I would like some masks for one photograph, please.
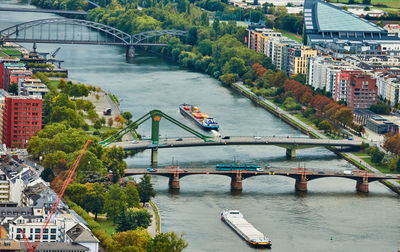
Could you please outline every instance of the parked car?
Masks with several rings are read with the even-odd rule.
[[[261,137],[257,136],[255,136],[254,139],[257,140],[261,140]]]
[[[132,140],[131,142],[132,144],[136,144],[140,142],[137,140]]]
[[[150,172],[157,172],[157,169],[151,168],[147,168],[147,171]]]
[[[103,111],[103,115],[111,115],[112,109],[110,108],[108,108]]]
[[[223,139],[230,139],[230,136],[225,136],[223,137],[221,138]]]
[[[176,141],[183,141],[183,139],[181,138],[177,138]]]

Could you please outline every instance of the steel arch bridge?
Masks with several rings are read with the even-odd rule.
[[[188,32],[179,30],[166,30],[148,31],[132,35],[110,26],[90,21],[78,19],[54,18],[44,19],[31,21],[15,25],[7,28],[0,31],[0,42],[25,42],[69,44],[84,44],[107,45],[124,45],[129,47],[138,46],[166,46],[163,43],[145,42],[149,39],[164,35],[179,36],[186,36]],[[107,35],[112,39],[101,37],[97,33],[95,37],[89,32],[84,37],[83,29],[84,27],[92,29]]]

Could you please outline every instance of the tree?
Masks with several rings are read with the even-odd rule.
[[[371,5],[371,0],[364,0],[362,1],[363,5]]]
[[[205,56],[208,55],[208,56],[212,55],[212,50],[213,42],[209,39],[203,39],[205,40],[201,40],[198,44],[198,49],[201,54]]]
[[[298,74],[294,75],[290,78],[304,85],[306,84],[306,75],[302,74]]]
[[[367,152],[371,157],[371,162],[377,164],[381,163],[384,157],[384,152],[380,151],[378,147],[369,147],[367,151]]]
[[[198,32],[196,27],[193,27],[189,29],[187,40],[187,43],[191,45],[195,45],[197,44],[198,36]]]
[[[55,176],[51,168],[45,168],[41,174],[40,176],[43,180],[47,182],[51,182],[54,178]]]
[[[188,245],[188,243],[183,240],[183,234],[179,237],[176,233],[172,232],[167,232],[169,233],[162,233],[155,236],[153,240],[149,245],[147,251],[152,252],[180,252],[184,250]]]
[[[335,119],[344,125],[344,126],[349,125],[353,122],[353,116],[354,116],[352,111],[351,108],[347,107],[341,107],[335,114]]]
[[[105,193],[106,191],[104,185],[97,183],[93,183],[95,184],[85,184],[90,186],[86,196],[86,200],[84,206],[85,210],[92,212],[95,216],[95,220],[97,220],[98,213],[102,213],[104,208],[105,202]]]
[[[122,113],[122,117],[128,121],[128,123],[129,123],[133,116],[132,115],[130,112],[127,111]]]
[[[120,251],[124,252],[139,251],[146,251],[150,244],[152,239],[148,232],[144,229],[143,228],[139,228],[136,230],[131,230],[124,232],[117,233],[112,236],[112,239],[115,243],[113,247],[114,248],[111,248],[107,247],[107,251],[116,252],[120,252]]]
[[[117,227],[116,231],[119,232],[123,232],[129,230],[134,230],[140,227],[146,228],[151,224],[151,220],[152,216],[147,210],[148,209],[140,209],[136,210],[132,209],[127,209],[129,210],[123,211],[121,212],[117,219]]]
[[[98,130],[102,128],[102,124],[100,120],[96,120],[96,121],[93,127]]]
[[[318,128],[322,130],[324,130],[324,132],[326,132],[330,130],[331,130],[332,126],[331,125],[327,120],[325,120],[321,121],[318,125]]]
[[[108,126],[111,127],[113,126],[114,122],[113,118],[111,116],[107,121]]]
[[[8,89],[8,92],[15,95],[18,95],[18,84],[14,82],[12,82]]]
[[[390,133],[385,135],[384,146],[384,148],[394,154],[399,155],[400,155],[400,135],[397,133]]]
[[[221,81],[224,86],[229,86],[235,82],[236,81],[235,74],[230,73],[226,73],[228,74],[225,74],[220,77]]]
[[[233,57],[227,62],[226,62],[223,68],[224,73],[229,73],[238,74],[240,77],[246,70],[245,63],[243,59],[237,57]]]
[[[129,208],[134,207],[139,207],[139,202],[140,202],[138,190],[136,185],[132,183],[128,183],[128,184],[124,190],[125,193],[127,198],[127,203]]]
[[[370,108],[368,109],[377,114],[382,114],[387,115],[389,114],[391,110],[391,106],[387,104],[383,103],[377,103],[379,104],[374,104],[370,106]]]
[[[114,183],[124,176],[124,172],[127,166],[123,159],[125,158],[125,153],[122,147],[117,147],[113,146],[112,148],[106,148],[102,156],[103,165],[107,170],[108,171],[112,173]]]
[[[138,189],[140,201],[144,204],[144,203],[149,202],[152,197],[155,197],[156,193],[154,189],[153,190],[153,186],[151,183],[151,179],[149,175],[145,174],[141,179],[141,180],[138,185]]]
[[[105,197],[105,201],[104,210],[107,214],[107,217],[112,218],[112,219],[114,223],[116,222],[117,218],[127,207],[126,196],[124,192],[120,187],[120,186],[116,184],[112,184],[114,185],[111,185]]]

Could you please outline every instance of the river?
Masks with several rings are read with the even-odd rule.
[[[162,217],[162,231],[182,233],[189,244],[187,251],[248,251],[253,250],[219,219],[222,209],[238,209],[261,231],[269,236],[273,243],[272,250],[277,251],[395,251],[400,248],[400,239],[398,233],[400,229],[400,204],[398,196],[378,182],[370,183],[370,194],[360,194],[355,191],[355,181],[336,178],[312,180],[308,184],[309,193],[294,193],[294,180],[284,177],[255,177],[244,180],[242,193],[236,196],[230,193],[230,178],[222,176],[187,176],[181,180],[181,190],[179,194],[169,194],[167,178],[152,176],[157,195],[154,200],[158,206]],[[153,109],[159,109],[182,122],[198,130],[193,124],[179,114],[178,105],[185,102],[195,104],[212,116],[221,124],[221,135],[240,136],[303,136],[300,132],[292,128],[242,96],[224,87],[217,81],[204,74],[187,71],[143,51],[137,51],[137,57],[130,63],[126,63],[124,48],[108,46],[38,44],[38,50],[48,52],[62,46],[57,58],[65,61],[62,66],[69,70],[70,78],[109,90],[119,98],[122,110],[131,112],[135,119]],[[346,170],[355,168],[324,148],[315,148],[296,151],[297,158],[291,161],[285,160],[285,149],[273,146],[254,147],[250,146],[226,147],[163,149],[159,151],[159,166],[169,165],[173,162],[185,167],[212,167],[216,164],[238,162],[291,168],[299,166],[308,168]],[[0,12],[0,29],[30,20],[57,17],[53,14]],[[190,136],[185,132],[162,119],[160,133],[162,137]],[[150,152],[146,151],[126,159],[129,167],[148,165],[150,161]],[[17,0],[0,0],[0,7],[20,5]],[[139,127],[139,133],[150,136],[150,125],[146,124]],[[25,2],[23,7],[30,7]]]

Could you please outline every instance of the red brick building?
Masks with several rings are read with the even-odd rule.
[[[347,86],[347,95],[346,99],[347,105],[353,109],[362,109],[369,108],[372,104],[376,104],[378,99],[378,88],[376,84],[376,80],[369,75],[360,73],[354,73],[349,75]]]
[[[39,96],[6,96],[5,100],[3,118],[3,128],[2,141],[8,148],[25,148],[30,138],[41,130],[42,120],[42,98]]]
[[[0,58],[0,89],[4,89],[4,83],[3,85],[4,80],[5,70],[7,67],[24,67],[24,64],[20,63],[19,64],[19,59],[15,58]]]
[[[342,70],[337,72],[336,73],[334,85],[332,89],[333,93],[333,97],[335,101],[339,101],[341,100],[346,101],[347,97],[347,88],[349,77],[352,74],[359,73],[359,74],[363,73],[361,71],[347,70]]]
[[[32,72],[28,70],[27,71],[25,67],[6,67],[4,70],[3,85],[3,89],[7,90],[7,92],[12,83],[18,84],[20,80],[31,79],[32,77]]]

